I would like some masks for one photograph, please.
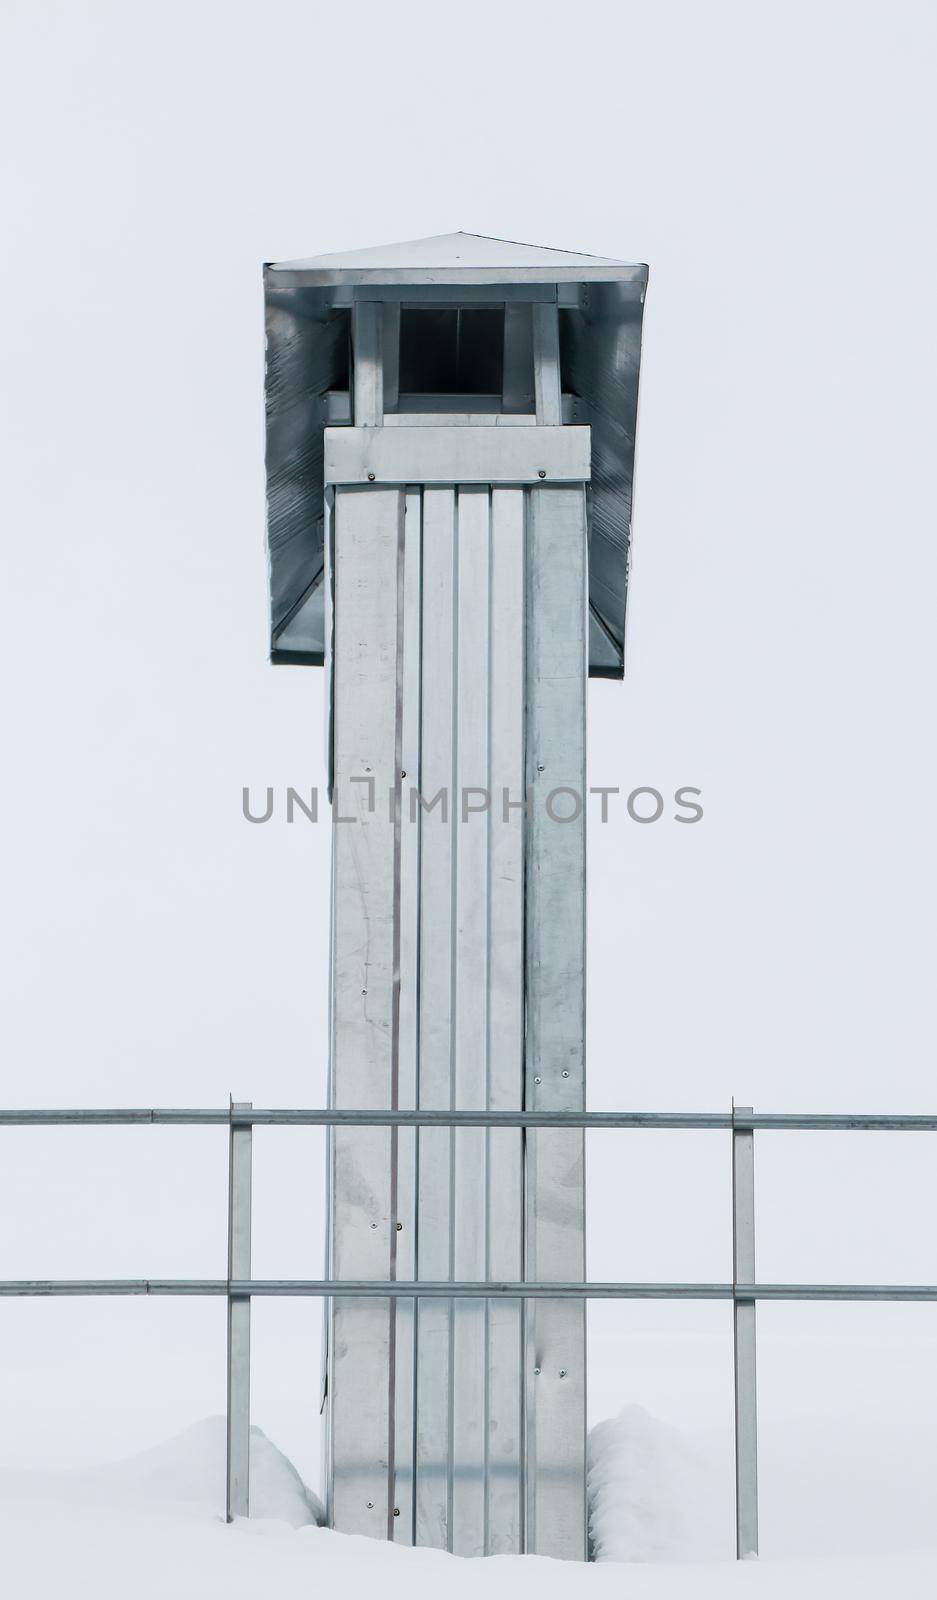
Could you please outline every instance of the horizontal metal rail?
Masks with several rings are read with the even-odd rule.
[[[757,1301],[887,1301],[916,1302],[937,1301],[937,1285],[842,1285],[697,1283],[465,1281],[338,1280],[296,1279],[62,1279],[0,1281],[0,1297],[29,1296],[116,1296],[139,1295],[170,1296],[422,1298],[516,1299],[521,1300],[566,1298],[584,1300],[637,1299],[725,1300],[746,1303]]]
[[[865,1114],[843,1115],[809,1114],[733,1113],[571,1112],[348,1109],[271,1109],[93,1108],[89,1109],[0,1109],[0,1126],[140,1125],[311,1126],[517,1128],[654,1129],[658,1130],[811,1131],[850,1131],[937,1132],[937,1114],[921,1116]]]

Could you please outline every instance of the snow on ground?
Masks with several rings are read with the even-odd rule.
[[[54,1473],[6,1469],[0,1475],[0,1546],[4,1553],[4,1592],[17,1600],[127,1600],[302,1600],[340,1588],[351,1597],[436,1597],[444,1585],[448,1600],[475,1599],[484,1587],[486,1600],[566,1600],[627,1594],[630,1600],[749,1600],[826,1600],[841,1593],[853,1600],[879,1600],[885,1588],[905,1600],[937,1594],[937,1555],[743,1563],[686,1560],[705,1553],[703,1466],[674,1434],[634,1406],[594,1431],[591,1464],[596,1533],[605,1555],[645,1555],[654,1561],[624,1567],[611,1560],[580,1566],[530,1557],[498,1557],[478,1562],[336,1534],[315,1525],[316,1505],[291,1465],[259,1429],[253,1431],[255,1517],[227,1527],[218,1506],[223,1482],[224,1430],[221,1418],[202,1422],[166,1444],[113,1466]],[[682,1518],[676,1533],[669,1521],[679,1512]]]

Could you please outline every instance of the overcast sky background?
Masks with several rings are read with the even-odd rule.
[[[590,835],[589,1097],[592,1108],[714,1109],[937,1111],[934,1059],[934,255],[935,11],[932,4],[487,4],[94,3],[5,0],[3,11],[2,441],[5,926],[2,1101],[21,1105],[322,1103],[325,1083],[329,828],[243,822],[241,787],[323,782],[323,674],[266,664],[261,262],[461,229],[649,262],[626,683],[589,686],[591,782],[704,790],[701,824],[636,826],[620,807]],[[937,1477],[934,1307],[760,1309],[765,1548],[929,1542]],[[5,1132],[0,1159],[0,1276],[224,1274],[225,1133],[164,1130]],[[166,1434],[224,1405],[223,1304],[118,1302],[2,1303],[0,1461],[81,1461]],[[766,1280],[937,1281],[937,1144],[917,1136],[759,1136],[757,1141],[759,1274]],[[725,1279],[729,1274],[728,1152],[724,1135],[633,1135],[590,1140],[590,1270],[595,1277]],[[631,1400],[711,1434],[724,1458],[732,1417],[728,1307],[629,1306],[594,1311],[592,1413],[599,1418]],[[321,1265],[321,1135],[270,1131],[256,1135],[256,1275],[314,1275]],[[311,1302],[255,1308],[255,1417],[316,1478],[318,1310]],[[836,1498],[845,1465],[858,1457],[861,1491]]]

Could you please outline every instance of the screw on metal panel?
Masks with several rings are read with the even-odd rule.
[[[399,1507],[393,1507],[393,1513],[394,1517],[400,1517],[400,1511]]]
[[[545,769],[543,764],[538,764],[538,768],[537,770],[542,773]]]
[[[367,990],[366,988],[361,990],[362,995],[366,995],[367,994]]]
[[[372,1230],[376,1230],[378,1226],[376,1222],[371,1222],[370,1226]]]
[[[567,1373],[566,1369],[559,1369],[559,1376],[561,1379],[566,1377]]]
[[[540,1375],[542,1369],[538,1366],[534,1366],[533,1373],[535,1376]]]
[[[542,479],[546,478],[546,472],[543,468],[538,471],[538,477]]]
[[[536,1076],[533,1082],[537,1085],[541,1084],[542,1080],[540,1076]]]
[[[371,471],[367,476],[369,481],[371,482],[375,481],[375,474]]]
[[[407,774],[405,769],[401,769],[401,778],[406,778]]]
[[[564,1070],[562,1073],[562,1077],[565,1079],[568,1079],[570,1075],[568,1071]]]
[[[367,1503],[367,1509],[373,1509],[374,1504],[370,1499]]]
[[[402,1231],[403,1227],[403,1223],[398,1221],[396,1224],[396,1231]]]

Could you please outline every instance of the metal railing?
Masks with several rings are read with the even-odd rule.
[[[758,1555],[757,1428],[755,1307],[758,1301],[937,1302],[937,1285],[762,1284],[755,1281],[754,1131],[937,1131],[937,1116],[756,1114],[750,1106],[719,1113],[523,1112],[419,1110],[259,1109],[248,1103],[234,1103],[227,1109],[125,1109],[0,1110],[0,1126],[225,1125],[229,1130],[228,1274],[221,1279],[102,1279],[0,1280],[0,1296],[225,1296],[228,1302],[226,1518],[249,1514],[250,1400],[250,1302],[254,1296],[411,1298],[728,1300],[733,1303],[734,1339],[736,1546],[738,1559]],[[723,1130],[731,1133],[733,1273],[731,1282],[704,1283],[435,1281],[299,1279],[255,1279],[251,1277],[251,1203],[252,1131],[254,1126],[645,1129],[664,1130]]]

